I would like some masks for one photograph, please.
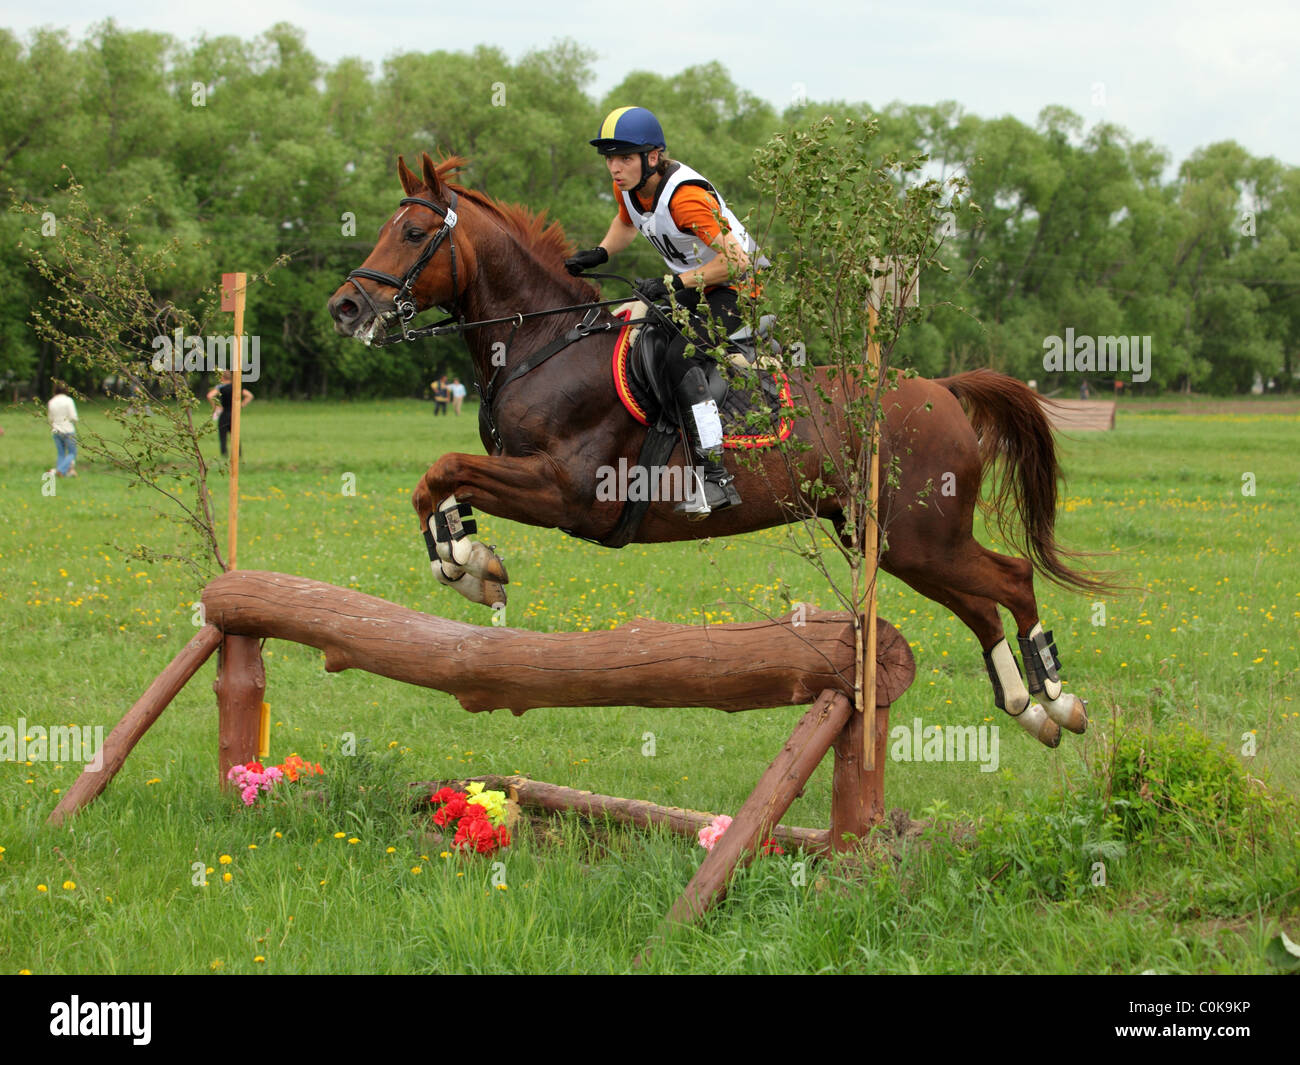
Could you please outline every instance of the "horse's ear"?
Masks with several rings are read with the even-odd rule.
[[[429,154],[425,151],[422,156],[423,172],[423,180],[433,194],[437,196],[441,187],[441,181],[437,173],[435,165]]]
[[[405,193],[409,196],[414,195],[421,185],[420,177],[406,165],[403,155],[398,156],[398,174]]]

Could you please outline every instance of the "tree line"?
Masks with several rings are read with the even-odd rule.
[[[97,213],[111,222],[127,218],[142,255],[180,242],[149,282],[158,304],[192,305],[229,270],[260,271],[283,255],[289,263],[249,292],[248,328],[259,335],[264,393],[318,397],[423,394],[437,372],[470,373],[464,347],[452,338],[373,350],[334,334],[324,300],[368,253],[400,194],[394,160],[427,151],[467,157],[464,183],[558,219],[577,247],[592,247],[604,233],[615,208],[603,166],[588,143],[608,109],[633,102],[654,109],[666,129],[669,152],[708,176],[774,249],[784,240],[750,182],[756,151],[776,135],[826,118],[877,121],[879,153],[928,153],[924,176],[964,175],[977,208],[936,218],[945,239],[942,261],[921,279],[925,316],[904,335],[895,362],[932,377],[986,365],[1053,389],[1074,389],[1085,376],[1097,388],[1120,376],[1128,389],[1240,393],[1262,380],[1284,391],[1300,386],[1300,171],[1275,159],[1255,157],[1230,140],[1200,148],[1171,172],[1168,152],[1111,124],[1091,125],[1065,107],[1046,107],[1033,127],[1011,117],[981,118],[950,102],[937,105],[798,102],[781,113],[737,84],[719,62],[672,72],[633,72],[600,100],[591,95],[594,55],[568,40],[511,59],[497,48],[400,54],[375,68],[357,58],[324,64],[305,47],[303,31],[283,23],[252,39],[207,36],[190,43],[108,21],[77,42],[60,30],[39,30],[24,40],[0,30],[0,177],[13,200],[37,211],[1,215],[0,274],[12,296],[0,306],[0,384],[41,394],[55,378],[94,390],[32,327],[31,314],[51,293],[29,262],[31,243],[58,222],[73,178]],[[1145,376],[1051,361],[1079,336],[1098,342],[1128,337],[1151,354]],[[662,263],[644,241],[615,263],[629,277],[662,273]]]

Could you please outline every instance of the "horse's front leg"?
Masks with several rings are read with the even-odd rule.
[[[427,542],[434,576],[474,602],[490,606],[505,604],[508,578],[503,561],[492,548],[473,538],[474,527],[467,508],[472,505],[502,518],[554,528],[565,524],[570,509],[556,479],[556,465],[542,454],[522,458],[478,456],[450,452],[432,465],[414,490],[412,500]]]

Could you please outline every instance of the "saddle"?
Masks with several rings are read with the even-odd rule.
[[[766,448],[788,438],[793,430],[793,401],[787,378],[775,356],[780,350],[767,339],[760,324],[760,338],[756,342],[747,329],[730,338],[735,349],[725,367],[710,359],[697,360],[706,370],[710,392],[717,403],[724,428],[724,448]],[[619,399],[633,417],[649,428],[637,462],[640,467],[651,469],[665,464],[679,439],[676,402],[663,370],[671,339],[662,327],[638,317],[644,307],[639,301],[622,305],[614,314],[624,324],[615,343],[612,364],[613,378]],[[633,539],[650,502],[643,500],[625,502],[615,529],[604,539],[596,542],[607,547],[622,547]],[[770,330],[771,316],[764,320]]]
[[[769,337],[774,316],[769,315],[760,320],[757,339],[748,326],[730,336],[730,357],[724,362],[705,357],[696,361],[705,370],[710,394],[718,406],[723,425],[725,448],[765,448],[789,437],[793,425],[789,413],[793,406],[788,383],[780,361],[781,347]],[[642,309],[638,302],[620,307],[614,315],[629,323],[620,334],[614,351],[614,378],[620,398],[633,417],[649,426],[676,422],[676,401],[665,371],[665,359],[672,339],[664,325],[632,317]],[[759,410],[767,417],[750,417]]]

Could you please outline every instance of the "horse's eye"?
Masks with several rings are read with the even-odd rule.
[[[424,231],[416,226],[408,229],[404,235],[404,239],[409,242],[416,243],[424,240],[426,235]]]

